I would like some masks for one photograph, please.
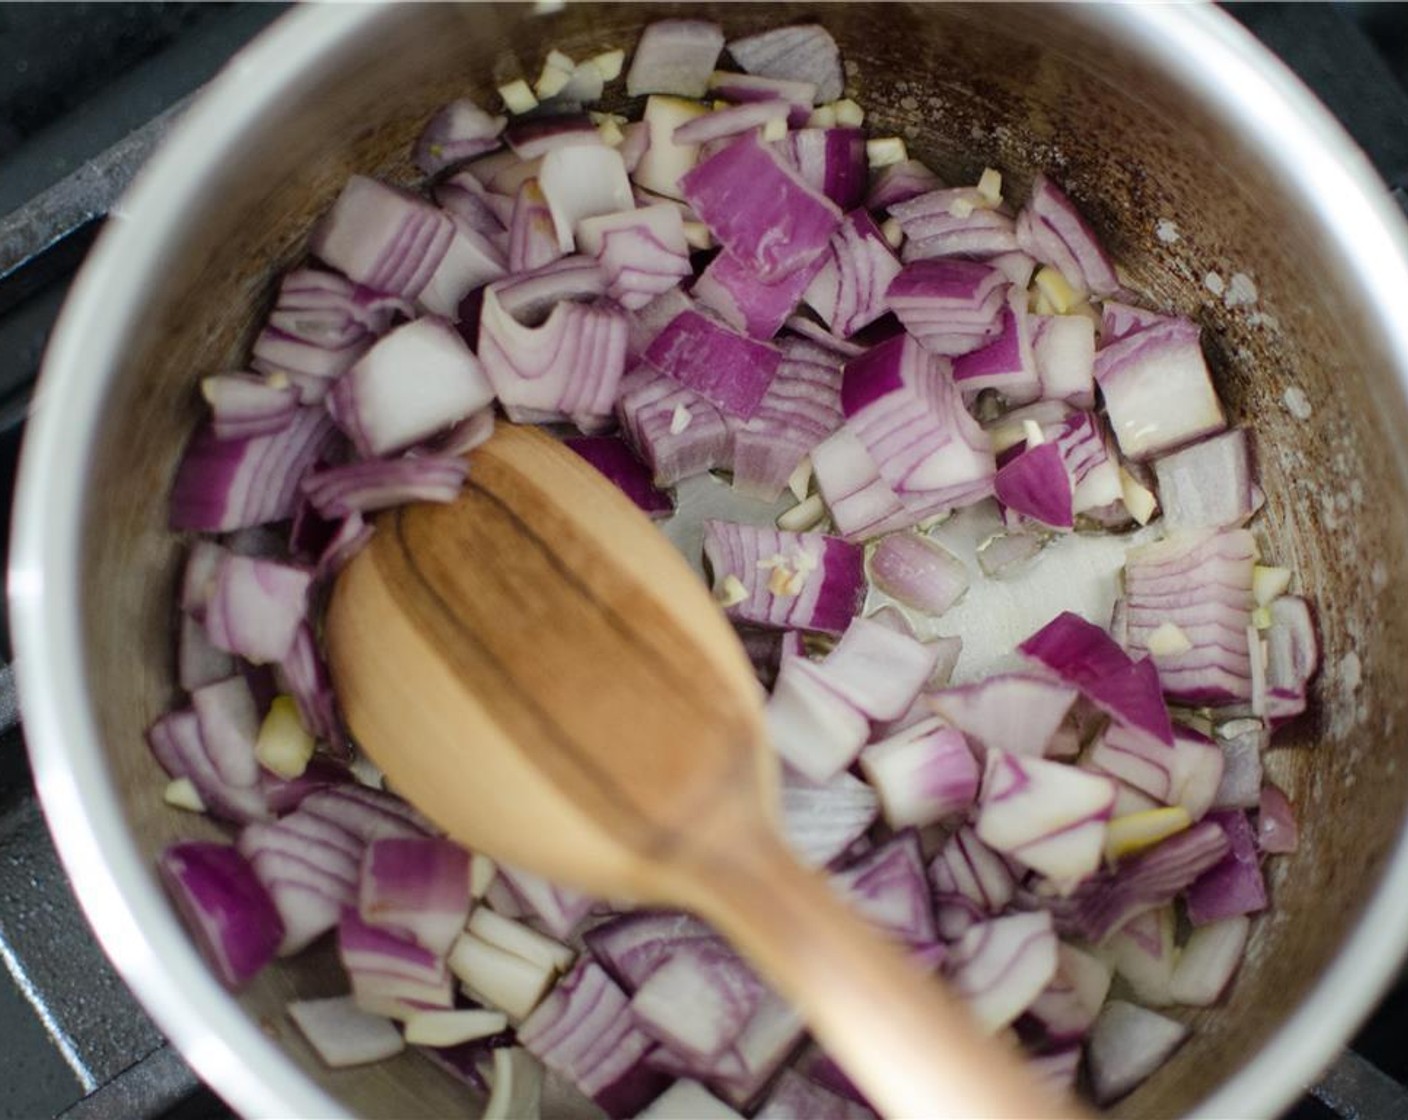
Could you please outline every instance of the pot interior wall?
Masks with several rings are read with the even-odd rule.
[[[1267,557],[1294,567],[1317,609],[1325,659],[1312,714],[1281,735],[1267,767],[1299,808],[1304,833],[1300,852],[1273,864],[1274,914],[1258,921],[1249,960],[1225,1008],[1196,1015],[1196,1037],[1122,1109],[1122,1116],[1170,1116],[1194,1104],[1266,1041],[1328,965],[1373,891],[1408,801],[1408,769],[1397,764],[1406,697],[1397,679],[1408,660],[1394,621],[1404,614],[1407,473],[1393,433],[1406,430],[1404,404],[1379,333],[1356,309],[1354,274],[1242,138],[1226,133],[1205,101],[1161,77],[1138,52],[1110,41],[1100,9],[849,5],[821,10],[847,58],[849,83],[877,131],[896,131],[944,177],[961,184],[992,164],[1018,189],[1040,168],[1055,173],[1102,232],[1138,292],[1200,321],[1224,399],[1240,423],[1254,424],[1267,507],[1258,522]],[[552,14],[475,5],[386,8],[336,57],[323,58],[257,133],[233,138],[222,182],[184,223],[182,251],[172,257],[110,390],[109,425],[86,465],[90,506],[82,589],[90,656],[85,671],[119,795],[138,842],[148,854],[203,825],[160,805],[159,772],[143,741],[144,727],[173,700],[172,598],[184,545],[165,531],[165,497],[181,447],[197,416],[197,376],[239,366],[280,269],[299,259],[306,232],[352,170],[414,181],[405,153],[436,105],[461,95],[491,106],[496,82],[535,72],[551,46],[576,56],[635,41],[635,29],[664,9],[645,5],[571,6]],[[359,1114],[397,1116],[452,1114],[464,1109],[463,1091],[414,1054],[376,1068],[327,1072],[281,1017],[287,998],[337,993],[342,987],[330,955],[268,971],[242,998],[249,1014],[281,1038],[308,1072]],[[714,14],[731,34],[790,18],[775,6],[721,5]]]

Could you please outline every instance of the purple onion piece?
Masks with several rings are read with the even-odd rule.
[[[874,212],[890,210],[896,205],[941,188],[942,184],[938,178],[928,167],[918,160],[910,159],[883,167],[875,174],[865,199],[865,207]]]
[[[1277,786],[1268,783],[1262,788],[1258,816],[1257,838],[1260,849],[1265,853],[1274,854],[1294,852],[1298,846],[1299,831],[1293,808],[1286,796]]]
[[[629,447],[617,436],[601,437],[579,437],[566,439],[566,445],[603,474],[643,511],[653,518],[669,517],[674,512],[674,502],[670,495],[655,488],[648,468],[633,455]]]
[[[691,98],[703,97],[708,87],[708,80],[724,47],[724,35],[718,24],[698,19],[668,19],[655,21],[647,25],[638,41],[626,81],[628,96],[635,97],[644,94],[669,94]]]
[[[729,52],[746,73],[792,81],[805,81],[816,86],[815,101],[819,104],[837,100],[845,89],[838,47],[830,33],[818,24],[805,24],[772,29],[729,41]]]
[[[915,260],[904,265],[887,289],[886,302],[909,333],[931,353],[946,356],[965,354],[979,348],[999,334],[1002,328],[1001,313],[1007,302],[1007,280],[999,270],[976,260]]]
[[[1266,884],[1260,868],[1255,832],[1245,813],[1236,810],[1211,812],[1206,820],[1221,829],[1227,837],[1229,848],[1222,861],[1205,872],[1186,889],[1186,907],[1189,920],[1195,927],[1228,918],[1262,911],[1267,905]]]
[[[616,411],[626,439],[651,469],[654,487],[665,489],[682,480],[729,464],[731,451],[730,430],[723,414],[707,399],[648,366],[642,366],[621,381]]]
[[[361,920],[354,909],[347,909],[338,922],[338,951],[340,963],[348,975],[358,1007],[369,1013],[404,1019],[416,1010],[449,1009],[454,1006],[454,978],[446,966],[445,958],[397,931],[373,926]]]
[[[866,833],[878,815],[877,795],[872,787],[843,770],[825,783],[813,782],[789,768],[784,768],[781,796],[782,832],[794,854],[806,865],[816,867],[827,865],[841,855]]]
[[[429,121],[417,140],[412,157],[417,166],[428,175],[434,175],[455,163],[481,155],[498,147],[507,117],[490,115],[469,99],[460,99],[444,105]]]
[[[843,210],[851,210],[861,205],[866,189],[868,173],[864,132],[857,128],[802,128],[791,133],[782,141],[778,142],[805,182],[828,198]]]
[[[820,269],[805,290],[804,298],[836,335],[847,338],[879,319],[888,310],[887,293],[891,284],[902,268],[899,261],[870,216],[863,210],[855,210],[846,215],[821,259]]]
[[[825,783],[834,780],[855,760],[870,733],[869,721],[860,710],[832,690],[816,664],[802,657],[784,657],[773,691],[765,711],[770,740],[774,749],[787,764],[812,782]]]
[[[1154,461],[1160,504],[1168,531],[1230,527],[1244,523],[1252,514],[1252,474],[1247,430],[1238,428],[1211,437]]]
[[[841,210],[829,199],[811,188],[778,153],[750,134],[733,141],[685,174],[679,181],[684,197],[722,246],[766,281],[774,281],[813,262],[823,251],[841,220]]]
[[[1049,912],[1035,912],[1006,916],[972,926],[960,938],[946,968],[955,992],[965,1002],[981,1027],[991,1034],[1014,1020],[1034,1002],[1055,976],[1057,965],[1057,942]]]
[[[1042,757],[1071,709],[1077,694],[1074,687],[1043,677],[1019,673],[992,675],[983,681],[929,693],[926,702],[949,723],[976,741],[980,746],[1022,756]]]
[[[545,196],[536,178],[530,178],[521,184],[517,190],[510,223],[507,256],[508,269],[512,274],[538,269],[562,257],[567,251],[559,241],[557,227]]]
[[[449,248],[455,229],[449,217],[417,196],[360,175],[352,175],[330,211],[311,235],[309,247],[314,256],[334,267],[359,284],[383,292],[413,300],[426,285]]]
[[[966,566],[938,543],[916,534],[898,533],[884,537],[870,556],[870,575],[875,586],[905,605],[932,615],[941,615],[957,602],[968,588],[969,580]]]
[[[756,1120],[870,1120],[875,1114],[866,1106],[836,1093],[804,1077],[793,1069],[787,1069],[779,1076],[762,1107],[755,1115]]]
[[[304,478],[303,488],[310,501],[325,517],[337,518],[389,508],[413,502],[451,502],[458,496],[468,472],[468,462],[458,457],[422,455],[391,460],[373,460],[315,471]]]
[[[980,769],[962,732],[942,725],[938,719],[928,719],[868,745],[858,758],[862,773],[879,796],[886,822],[891,828],[924,827],[970,808],[978,792]]]
[[[272,960],[285,933],[274,904],[246,861],[234,847],[223,843],[188,841],[169,845],[158,858],[158,868],[164,884],[203,956],[226,985],[234,989],[246,983]]]
[[[639,1028],[677,1055],[706,1067],[732,1046],[756,1010],[765,988],[740,957],[721,941],[698,939],[676,946],[635,990],[628,1005]]]
[[[774,336],[793,313],[811,281],[825,261],[820,255],[806,266],[770,282],[762,280],[750,264],[741,262],[726,251],[717,255],[700,275],[691,290],[691,296],[701,305],[712,311],[731,327],[753,339],[766,340]]]
[[[206,627],[211,643],[217,647],[245,658],[256,665],[281,661],[291,649],[299,624],[306,615],[308,590],[313,577],[307,570],[261,558],[232,555],[223,560],[218,570],[206,616]]]
[[[999,468],[993,481],[996,498],[1008,508],[1033,519],[1051,528],[1070,530],[1074,524],[1072,480],[1068,472],[1059,446],[1053,443],[1044,443],[1022,451]]]
[[[1243,961],[1250,928],[1250,919],[1245,916],[1234,916],[1195,928],[1181,950],[1173,974],[1170,987],[1172,999],[1181,1005],[1206,1007],[1216,1003],[1228,987]]]
[[[973,187],[936,189],[920,195],[890,202],[890,215],[899,222],[905,238],[902,254],[906,262],[947,258],[991,258],[1018,252],[1019,243],[1013,219],[1005,209],[994,208],[986,197]]]
[[[604,148],[600,132],[587,114],[578,110],[557,111],[545,106],[541,111],[515,116],[504,130],[504,138],[512,152],[522,161],[532,161],[569,148]]]
[[[363,922],[409,935],[416,944],[438,957],[444,957],[468,920],[471,902],[469,892],[469,854],[449,839],[428,838],[383,838],[366,845],[359,880],[358,910]]]
[[[1114,295],[1122,289],[1112,262],[1090,226],[1060,188],[1043,174],[1039,173],[1034,180],[1030,197],[1018,222],[1018,235],[1022,248],[1042,262],[1058,269],[1074,288],[1103,296]]]
[[[861,915],[884,931],[910,945],[925,945],[935,940],[937,934],[934,924],[932,898],[916,831],[910,829],[897,834],[884,844],[876,847],[855,862],[832,875],[830,881]]]

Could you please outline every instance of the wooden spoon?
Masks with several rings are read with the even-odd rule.
[[[470,455],[470,476],[460,499],[449,505],[414,505],[383,514],[371,541],[338,578],[326,619],[333,680],[352,732],[396,789],[458,841],[507,862],[601,895],[688,908],[714,923],[792,1003],[820,1041],[879,1108],[892,1117],[1063,1117],[1077,1114],[1038,1086],[1011,1050],[981,1035],[964,1008],[842,904],[820,877],[797,864],[775,831],[777,764],[766,738],[759,687],[734,633],[698,576],[640,511],[586,462],[536,428],[501,425],[491,440]]]

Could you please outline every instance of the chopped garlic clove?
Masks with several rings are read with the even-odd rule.
[[[1057,314],[1066,314],[1081,298],[1058,270],[1046,264],[1035,273],[1034,282],[1039,292],[1045,295]]]
[[[1145,849],[1189,827],[1192,818],[1182,805],[1148,810],[1113,818],[1107,826],[1105,855],[1112,861]]]
[[[1288,590],[1292,576],[1290,569],[1257,565],[1253,570],[1253,595],[1258,606],[1265,607]]]
[[[259,731],[255,747],[256,760],[266,769],[286,779],[293,779],[302,775],[312,757],[316,743],[314,737],[305,730],[300,720],[296,704],[290,696],[280,695],[274,699]]]
[[[675,407],[671,415],[669,431],[673,435],[679,435],[687,429],[692,421],[692,415],[688,407],[682,403],[678,403]]]
[[[166,804],[185,811],[196,813],[205,813],[206,807],[198,791],[189,778],[183,777],[172,780],[166,785],[162,798]]]
[[[478,852],[471,854],[470,871],[470,889],[471,897],[478,899],[483,897],[492,883],[497,873],[497,867],[492,859]]]
[[[779,528],[791,532],[804,532],[812,529],[819,525],[825,517],[826,513],[825,507],[820,495],[811,495],[779,515],[776,522]]]
[[[554,96],[567,86],[572,77],[572,69],[562,69],[549,63],[544,66],[533,88],[534,93],[539,100],[545,100]]]
[[[1002,177],[1000,172],[990,167],[984,170],[977,184],[977,191],[991,204],[995,206],[1001,203]]]
[[[516,114],[526,113],[537,107],[538,100],[524,79],[518,79],[499,87],[498,91],[506,109],[511,113]]]
[[[847,98],[843,98],[831,104],[837,126],[858,128],[863,125],[865,115],[863,110],[854,100]]]
[[[724,577],[716,593],[716,599],[722,607],[727,608],[738,604],[744,601],[749,597],[746,587],[737,576],[731,574]]]
[[[1047,442],[1040,426],[1036,421],[1029,419],[1024,419],[1022,425],[1026,444],[1029,450]]]
[[[1269,629],[1273,623],[1273,618],[1269,608],[1262,606],[1253,610],[1251,617],[1253,626],[1259,631]]]
[[[833,128],[837,126],[836,112],[830,105],[823,105],[815,108],[806,122],[806,127],[813,128]]]
[[[1156,500],[1152,492],[1137,481],[1122,465],[1119,471],[1123,502],[1130,514],[1139,525],[1146,525],[1152,517],[1157,505]]]
[[[778,118],[766,122],[762,129],[762,138],[764,142],[770,143],[783,139],[788,133],[788,126],[785,118]]]
[[[899,249],[903,241],[904,236],[902,227],[897,218],[887,218],[885,222],[880,225],[880,232],[892,249]]]
[[[1186,652],[1192,648],[1192,643],[1184,631],[1172,621],[1165,621],[1150,633],[1145,643],[1150,654],[1158,656],[1172,656]]]
[[[866,140],[866,151],[868,164],[872,169],[903,162],[909,157],[904,140],[896,137]]]

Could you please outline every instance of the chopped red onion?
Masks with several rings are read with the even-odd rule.
[[[963,825],[947,839],[930,865],[929,873],[936,899],[939,930],[945,939],[956,940],[976,917],[1000,914],[1013,898],[1017,881],[1012,865],[980,840],[971,825]]]
[[[1280,722],[1305,710],[1308,683],[1318,669],[1319,650],[1310,609],[1305,600],[1296,596],[1282,595],[1271,602],[1268,608],[1272,624],[1265,630],[1267,699],[1265,714],[1270,721]]]
[[[962,733],[943,726],[939,719],[930,719],[913,725],[864,748],[859,757],[861,772],[878,794],[887,825],[896,829],[912,826],[923,827],[968,809],[977,795],[980,769]]]
[[[354,281],[381,292],[413,299],[425,288],[449,248],[455,229],[449,217],[417,196],[360,175],[352,175],[326,217],[313,232],[308,246],[315,257],[333,266]]]
[[[617,408],[621,425],[630,444],[651,468],[655,487],[663,488],[730,462],[731,449],[730,430],[724,415],[707,399],[648,366],[642,366],[621,380]]]
[[[1021,673],[1004,673],[971,684],[929,693],[926,699],[932,709],[983,747],[1027,757],[1042,757],[1070,710],[1076,696],[1076,688],[1047,678]]]
[[[256,664],[278,662],[287,656],[307,608],[307,594],[312,578],[309,571],[261,558],[232,555],[225,557],[218,569],[205,621],[210,640],[216,647],[241,656]]]
[[[275,305],[268,318],[268,325],[287,336],[313,344],[336,348],[359,340],[367,334],[380,335],[388,329],[396,316],[412,317],[415,309],[410,301],[353,283],[337,273],[310,268],[293,269],[283,276]]]
[[[235,663],[231,654],[217,648],[210,642],[203,625],[190,615],[182,615],[178,644],[178,682],[183,689],[192,692],[200,687],[226,678],[235,672]]]
[[[443,957],[467,923],[471,903],[469,893],[469,855],[463,848],[447,839],[427,838],[382,838],[367,845],[360,870],[358,911],[364,922],[408,935],[415,943],[436,956]]]
[[[569,1080],[614,1118],[633,1115],[661,1092],[669,1078],[649,1070],[643,1060],[656,1044],[634,1025],[627,998],[598,964],[584,959],[561,980],[518,1029],[519,1043],[551,1069]]]
[[[1048,432],[1044,427],[1044,434],[1059,447],[1063,462],[1072,482],[1072,509],[1075,514],[1088,513],[1123,500],[1123,491],[1118,460],[1108,445],[1101,423],[1093,413],[1076,411]]]
[[[338,527],[319,556],[316,565],[315,574],[318,579],[325,579],[338,573],[341,569],[371,538],[374,532],[374,525],[366,521],[360,512],[354,511],[339,522]]]
[[[185,451],[172,488],[169,525],[173,530],[224,532],[292,518],[298,504],[300,477],[323,455],[335,433],[331,420],[321,407],[300,409],[286,426],[269,434],[220,441],[209,424],[198,428]]]
[[[418,298],[419,305],[431,314],[454,320],[468,296],[486,283],[502,277],[506,271],[506,253],[488,237],[480,233],[460,219],[452,216],[456,232],[441,262]]]
[[[866,208],[875,212],[891,210],[895,206],[941,188],[942,184],[938,178],[928,167],[918,160],[909,159],[882,167],[872,178],[865,200]]]
[[[1070,612],[1064,612],[1042,629],[1019,645],[1020,652],[1056,673],[1061,679],[1078,688],[1096,707],[1133,729],[1172,747],[1173,733],[1167,710],[1159,693],[1159,678],[1151,661],[1135,662],[1099,627]]]
[[[783,101],[758,101],[716,110],[688,121],[676,128],[672,138],[676,145],[698,145],[722,139],[728,139],[763,126],[774,120],[785,120],[789,114],[789,107]]]
[[[995,467],[989,438],[967,411],[944,363],[922,349],[908,334],[884,342],[846,364],[840,401],[849,427],[865,445],[884,479],[902,500],[908,497],[928,515],[954,505],[969,504],[989,494]]]
[[[1135,917],[1171,902],[1205,871],[1219,863],[1229,849],[1229,839],[1217,823],[1206,820],[1176,834],[1123,863],[1114,872],[1104,872],[1081,886],[1071,898],[1053,909],[1059,932],[1076,934],[1093,943],[1103,942]]]
[[[584,219],[632,209],[634,199],[622,159],[615,149],[597,144],[554,149],[544,157],[538,181],[553,218],[560,248],[564,253],[572,251],[575,244],[574,233],[577,223]]]
[[[1003,209],[994,208],[985,196],[974,187],[936,189],[902,200],[896,199],[888,204],[889,213],[898,221],[905,236],[903,258],[906,262],[951,257],[987,258],[1018,251],[1019,243],[1012,216]]]
[[[1093,1092],[1097,1103],[1103,1106],[1110,1104],[1126,1095],[1162,1066],[1188,1035],[1190,1029],[1182,1023],[1121,1000],[1111,1000],[1104,1007],[1092,1030],[1087,1049],[1087,1058]]]
[[[358,863],[348,850],[307,827],[308,812],[302,808],[273,823],[254,822],[245,826],[236,843],[276,906],[285,930],[277,955],[291,956],[337,925],[345,909],[355,906]]]
[[[197,716],[206,753],[221,781],[237,788],[252,788],[259,782],[259,768],[254,749],[260,726],[260,715],[251,689],[243,676],[235,676],[199,687],[192,692],[192,706]]]
[[[932,673],[937,653],[915,639],[865,618],[856,617],[851,620],[839,642],[819,666],[823,680],[828,687],[872,720],[882,721],[896,718],[908,709]]]
[[[372,341],[369,335],[361,335],[349,341],[333,345],[299,339],[271,325],[260,332],[252,347],[251,368],[272,377],[285,377],[297,389],[300,403],[307,405],[320,403],[330,384],[347,369],[368,349]]]
[[[1043,397],[1064,400],[1080,408],[1091,409],[1095,404],[1094,383],[1095,332],[1093,322],[1084,315],[1046,316],[1032,315],[1032,353]]]
[[[1160,502],[1167,531],[1230,527],[1244,523],[1252,514],[1252,479],[1249,444],[1246,429],[1236,428],[1206,439],[1154,461]]]
[[[819,24],[804,24],[773,29],[732,40],[728,44],[729,52],[746,73],[773,78],[811,83],[816,86],[815,101],[820,104],[838,100],[844,92],[844,82],[838,48],[830,33]]]
[[[357,784],[347,784],[314,791],[304,798],[299,807],[299,812],[337,826],[366,844],[385,837],[421,838],[430,832],[430,824],[406,803],[395,797]],[[292,818],[283,817],[279,822],[287,826]]]
[[[469,228],[485,237],[506,256],[507,244],[507,227],[512,214],[515,199],[490,192],[471,171],[461,171],[436,184],[433,193],[437,204],[454,219],[458,219],[459,228]]]
[[[862,549],[846,541],[818,533],[794,533],[710,519],[705,522],[704,555],[712,570],[715,595],[720,595],[731,575],[741,586],[747,597],[726,608],[732,618],[760,625],[841,634],[859,610],[865,589]]]
[[[501,134],[507,121],[504,116],[492,116],[470,99],[459,99],[446,104],[431,118],[418,138],[413,153],[414,162],[426,174],[433,175],[458,162],[476,157],[499,147]]]
[[[820,255],[803,267],[770,282],[761,279],[750,264],[741,262],[726,251],[717,255],[700,275],[690,293],[698,303],[711,310],[730,326],[754,339],[765,340],[773,337],[793,313],[810,283],[824,263],[824,257]]]
[[[1008,282],[999,270],[976,261],[942,259],[917,261],[905,264],[888,288],[886,298],[889,306],[913,337],[931,353],[948,356],[964,354],[976,349],[1000,333],[1002,326],[1002,310],[1006,306]]]
[[[147,739],[154,756],[172,778],[187,778],[194,786],[209,814],[237,823],[268,818],[269,808],[263,790],[256,784],[244,787],[234,786],[221,777],[203,738],[199,718],[193,710],[176,710],[161,717],[148,729]]]
[[[163,883],[203,956],[227,986],[237,989],[260,971],[273,959],[284,934],[282,923],[270,897],[243,856],[230,844],[187,840],[166,847],[157,861]]]
[[[559,886],[537,875],[500,863],[498,872],[517,897],[541,922],[543,927],[553,936],[561,940],[569,939],[578,925],[589,914],[594,900],[580,892]]]
[[[480,322],[478,355],[500,401],[513,419],[520,410],[531,410],[540,419],[568,417],[580,428],[596,426],[611,414],[624,368],[627,326],[624,312],[605,306],[590,306],[569,302],[558,303],[544,323],[536,327],[523,326],[504,310],[492,288],[486,292]]]
[[[512,151],[520,160],[529,161],[543,159],[549,155],[570,148],[589,148],[608,150],[596,125],[586,113],[574,110],[564,111],[550,111],[545,107],[543,112],[515,116],[506,127],[503,137]]]
[[[708,80],[724,47],[724,37],[721,27],[709,21],[694,19],[663,19],[647,24],[638,41],[626,80],[628,96],[635,97],[644,94],[669,94],[692,98],[703,98],[708,88]]]
[[[1057,965],[1057,942],[1049,913],[1040,911],[1003,917],[973,925],[962,935],[946,968],[956,994],[965,1001],[981,1028],[992,1034],[1013,1021],[1035,1001],[1055,976]]]
[[[742,1114],[727,1105],[698,1082],[687,1077],[681,1077],[637,1115],[637,1120],[743,1120]]]
[[[328,468],[308,474],[302,483],[305,494],[323,516],[331,518],[345,517],[355,512],[365,513],[413,502],[451,502],[458,496],[468,472],[468,462],[458,457],[423,455],[392,460],[375,460]]]
[[[1007,854],[1047,877],[1066,893],[1099,868],[1103,853],[1107,823],[1113,813],[1116,790],[1114,781],[1056,762],[989,749],[979,802],[976,829],[980,839],[995,850]]]
[[[820,268],[805,290],[804,299],[828,325],[834,334],[848,338],[884,315],[888,309],[887,292],[901,269],[899,261],[869,214],[862,210],[855,210],[846,215],[821,258]]]
[[[1031,518],[1051,528],[1070,529],[1074,526],[1072,483],[1059,446],[1053,443],[1044,443],[1026,449],[1006,461],[998,470],[994,479],[995,496],[1008,508]]]
[[[674,502],[670,495],[655,488],[648,469],[619,437],[575,437],[565,441],[570,448],[608,478],[643,511],[653,518],[669,517],[674,512]]]
[[[781,817],[783,834],[794,854],[806,865],[816,867],[830,863],[864,835],[878,815],[877,795],[872,787],[843,770],[828,781],[821,783],[813,782],[788,767],[784,767],[781,795]]]
[[[756,1120],[871,1120],[875,1113],[863,1105],[833,1092],[789,1069],[782,1072],[762,1107],[755,1115]]]
[[[559,241],[556,224],[538,180],[531,177],[518,187],[508,231],[509,235],[507,262],[511,274],[535,270],[556,260],[568,251]]]
[[[1133,333],[1158,324],[1168,324],[1176,321],[1175,317],[1113,300],[1105,300],[1101,305],[1101,319],[1099,330],[1101,348],[1105,347]]]
[[[1128,334],[1119,341],[1101,348],[1094,357],[1094,374],[1102,392],[1110,421],[1123,454],[1135,460],[1167,452],[1193,440],[1222,430],[1227,423],[1210,377],[1199,341],[1200,327],[1186,319],[1167,319]]]
[[[745,963],[723,942],[697,938],[674,948],[637,988],[628,1005],[639,1028],[678,1055],[707,1065],[731,1047],[758,1006],[764,987]]]
[[[1019,405],[1036,399],[1042,392],[1031,341],[1025,291],[1013,285],[1009,288],[1007,304],[999,313],[999,334],[978,348],[957,356],[953,363],[953,378],[965,392],[997,389],[1009,404]]]
[[[1044,174],[1038,173],[1034,180],[1030,197],[1017,222],[1017,238],[1022,248],[1038,260],[1057,269],[1071,286],[1081,292],[1090,292],[1102,296],[1114,295],[1122,288],[1111,261],[1089,225],[1063,192]]]
[[[1132,652],[1148,652],[1158,671],[1163,692],[1169,699],[1193,705],[1225,705],[1250,700],[1252,665],[1247,633],[1253,607],[1252,582],[1257,543],[1247,529],[1179,534],[1128,550],[1125,569],[1125,610],[1127,641]],[[1185,639],[1170,649],[1154,635],[1171,633],[1170,628]]]
[[[365,458],[398,452],[467,417],[492,402],[495,391],[477,361],[453,327],[441,319],[423,318],[404,324],[383,337],[334,385],[326,401],[330,413]]]
[[[1256,809],[1261,801],[1263,770],[1261,754],[1270,740],[1269,732],[1259,720],[1239,720],[1220,726],[1217,730],[1218,743],[1224,758],[1223,773],[1213,799],[1213,808],[1227,808]]]
[[[1072,945],[1062,942],[1057,945],[1057,966],[1053,978],[1040,995],[1028,1006],[1027,1013],[1040,1025],[1045,1046],[1079,1043],[1085,1036],[1105,1001],[1112,981],[1112,971],[1109,965],[1093,955]]]
[[[558,258],[532,270],[516,273],[494,283],[485,290],[485,296],[491,291],[501,309],[525,327],[536,327],[544,322],[558,303],[565,301],[593,302],[607,293],[608,279],[599,261],[592,257],[575,254]]]
[[[884,479],[866,447],[849,427],[843,426],[811,450],[811,461],[818,488],[838,531],[848,540],[862,540],[913,525],[925,515],[905,507]]]
[[[325,999],[294,1001],[286,1006],[289,1015],[327,1066],[337,1069],[377,1062],[399,1053],[406,1047],[401,1034],[389,1019],[361,1011],[350,995]]]
[[[584,218],[577,224],[577,239],[580,250],[596,256],[607,284],[606,294],[629,310],[640,310],[665,292],[677,287],[683,278],[691,274],[683,225],[679,210],[671,204],[658,204],[618,213]]]
[[[1146,1005],[1165,1006],[1173,1002],[1171,987],[1177,953],[1174,936],[1176,923],[1173,905],[1164,905],[1132,918],[1103,944],[1102,951],[1120,977],[1125,980],[1134,996]]]
[[[709,92],[716,98],[736,103],[781,100],[787,102],[791,111],[787,122],[792,128],[799,129],[806,125],[811,116],[816,90],[815,83],[722,71],[716,71],[709,76]]]
[[[1286,796],[1277,786],[1269,783],[1262,788],[1258,816],[1257,840],[1260,850],[1268,854],[1293,852],[1297,849],[1299,831],[1293,808]]]
[[[869,722],[862,712],[829,688],[819,666],[802,657],[784,657],[777,680],[765,711],[770,742],[780,757],[809,780],[819,783],[830,782],[854,761],[869,736]]]
[[[812,189],[775,150],[747,134],[723,148],[685,174],[679,182],[685,198],[723,247],[765,281],[774,281],[811,263],[823,252],[841,220],[841,210],[829,199]]]
[[[1171,994],[1177,1003],[1187,1006],[1207,1007],[1216,1003],[1227,988],[1243,959],[1251,921],[1246,916],[1234,916],[1194,929],[1181,952],[1172,977]]]
[[[936,939],[931,892],[916,831],[906,830],[868,852],[855,862],[831,876],[831,882],[862,916],[882,930],[913,946],[926,945]]]
[[[348,975],[357,1006],[365,1012],[402,1019],[424,1009],[448,1009],[454,1006],[454,978],[446,966],[444,957],[391,930],[372,926],[362,921],[355,911],[349,908],[342,915],[338,924],[338,959]]]
[[[967,569],[960,560],[942,546],[926,537],[909,533],[896,533],[883,538],[871,554],[869,571],[874,585],[904,605],[932,615],[942,615],[962,597],[970,584]]]
[[[1222,829],[1228,840],[1229,848],[1222,861],[1205,872],[1188,888],[1186,893],[1187,915],[1195,927],[1223,919],[1260,911],[1268,905],[1265,881],[1259,866],[1255,832],[1244,812],[1221,810],[1208,814],[1207,821]]]
[[[738,492],[762,501],[775,501],[804,457],[842,424],[840,393],[842,362],[837,356],[807,340],[784,336],[778,344],[783,357],[753,417],[744,422],[730,421],[732,436],[732,456],[733,486]]]
[[[277,377],[267,377],[252,373],[237,372],[204,378],[201,385],[203,395],[210,406],[215,437],[219,440],[239,439],[275,432],[288,424],[298,410],[299,390],[290,383],[282,385]]]
[[[627,993],[633,993],[655,968],[680,946],[699,940],[718,941],[718,935],[697,918],[680,912],[638,910],[621,915],[591,929],[583,936],[584,943],[595,959]]]
[[[803,128],[790,133],[786,139],[779,142],[805,182],[834,202],[843,210],[850,210],[861,205],[865,195],[868,173],[865,135],[859,128]]]
[[[498,213],[501,221],[507,227],[512,210],[512,200],[525,182],[536,177],[541,165],[541,158],[524,159],[511,150],[502,150],[476,159],[466,166],[465,171],[474,176],[486,189],[488,199],[497,207],[503,207]],[[493,200],[506,197],[506,201],[500,202]]]
[[[1113,720],[1098,736],[1087,754],[1089,764],[1166,804],[1174,802],[1173,785],[1174,752],[1168,744]]]

